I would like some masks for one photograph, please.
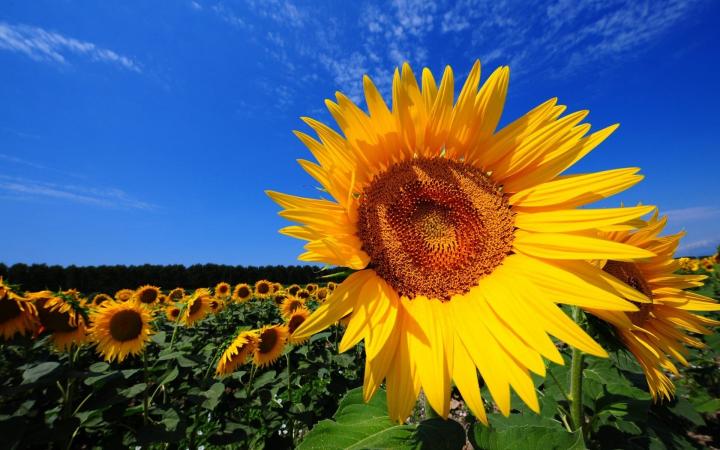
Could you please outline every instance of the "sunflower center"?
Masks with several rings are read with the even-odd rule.
[[[278,336],[277,331],[271,328],[266,330],[261,334],[260,338],[260,342],[258,346],[258,351],[263,354],[268,353],[273,349],[278,340]]]
[[[291,334],[305,321],[305,317],[302,315],[293,315],[287,324],[289,333]]]
[[[63,333],[67,332],[71,332],[77,329],[77,327],[70,325],[71,319],[70,313],[66,312],[52,311],[44,307],[44,306],[48,299],[41,299],[36,303],[39,319],[42,325],[50,332],[59,332]]]
[[[603,270],[646,296],[652,301],[653,297],[652,290],[646,280],[639,268],[635,264],[630,262],[608,261],[604,266]],[[648,319],[649,315],[653,308],[653,303],[645,303],[631,302],[640,310],[626,313],[632,322],[637,325],[641,325]]]
[[[189,315],[192,316],[196,314],[201,308],[203,299],[201,298],[197,298],[192,303],[189,308]]]
[[[0,301],[0,324],[18,317],[21,313],[21,310],[17,302],[8,299],[4,301]]]
[[[143,322],[141,316],[137,311],[131,310],[123,310],[114,314],[110,321],[109,330],[110,328],[110,334],[114,340],[122,342],[133,340],[141,334],[143,326]]]
[[[268,293],[270,290],[270,286],[266,283],[262,283],[257,286],[257,291],[258,293],[263,295]]]
[[[145,289],[140,293],[139,298],[142,303],[146,303],[147,304],[155,302],[158,296],[156,291],[153,289]]]
[[[514,215],[500,187],[491,181],[485,173],[473,166],[439,157],[435,158],[418,158],[393,165],[384,172],[376,176],[360,195],[358,233],[364,250],[371,258],[370,266],[400,294],[412,298],[420,295],[448,301],[453,295],[465,293],[484,276],[491,273],[511,251],[514,235]]]
[[[238,289],[238,296],[242,298],[248,297],[250,295],[250,291],[248,287],[244,286],[243,286]]]

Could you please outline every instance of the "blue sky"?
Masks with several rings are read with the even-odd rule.
[[[298,117],[306,115],[328,121],[322,102],[339,89],[360,100],[361,76],[367,72],[387,95],[393,68],[404,61],[439,72],[448,63],[462,80],[477,57],[482,61],[484,76],[500,64],[511,66],[510,86],[502,123],[507,123],[544,100],[556,96],[572,110],[588,108],[594,130],[620,121],[620,129],[574,169],[581,172],[631,166],[642,166],[646,181],[605,203],[654,203],[671,216],[670,231],[687,230],[681,254],[708,254],[720,241],[720,143],[720,96],[719,3],[710,0],[602,1],[464,1],[326,2],[197,0],[158,2],[138,2],[40,1],[4,1],[0,10],[0,260],[5,263],[98,264],[182,263],[293,264],[303,244],[276,232],[285,224],[264,189],[311,195],[318,191],[294,161],[310,154],[290,132],[305,128]]]

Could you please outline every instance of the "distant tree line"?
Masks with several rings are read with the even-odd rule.
[[[224,281],[233,285],[241,282],[252,283],[264,279],[285,284],[330,281],[321,278],[327,275],[340,272],[342,269],[324,269],[310,265],[237,266],[210,264],[198,264],[187,267],[183,265],[139,265],[67,266],[36,264],[31,265],[20,263],[10,266],[0,263],[0,276],[11,283],[21,285],[21,290],[34,291],[47,289],[55,291],[74,288],[83,293],[112,293],[125,288],[134,288],[147,284],[158,286],[164,289],[179,287],[194,289],[202,287],[212,287],[219,282]]]

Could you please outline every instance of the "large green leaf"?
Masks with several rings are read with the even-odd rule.
[[[386,395],[380,391],[366,405],[362,398],[362,388],[357,388],[348,392],[341,402],[333,420],[324,420],[318,423],[307,435],[298,448],[304,450],[363,449],[367,448],[380,449],[416,449],[420,448],[435,449],[461,449],[465,443],[465,434],[461,425],[452,420],[432,419],[424,421],[417,425],[401,425],[391,421],[387,414]]]
[[[514,414],[506,418],[497,414],[489,414],[490,426],[486,426],[481,423],[474,423],[470,439],[474,448],[488,450],[512,450],[516,449],[533,450],[580,450],[585,448],[580,433],[569,433],[559,422],[532,414],[525,415]]]

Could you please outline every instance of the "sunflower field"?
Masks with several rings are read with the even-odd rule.
[[[569,431],[569,347],[558,347],[568,365],[551,367],[545,380],[535,379],[541,402],[540,416],[535,414],[514,397],[511,415],[505,417],[498,410],[487,415],[491,428],[478,423],[455,387],[451,402],[450,420],[442,420],[420,400],[405,425],[398,426],[389,419],[384,395],[375,395],[369,404],[362,402],[363,343],[341,354],[337,350],[347,319],[308,339],[293,340],[293,331],[337,288],[335,283],[281,286],[276,283],[240,284],[234,287],[222,282],[213,288],[186,292],[181,288],[166,291],[150,286],[85,296],[77,292],[27,292],[5,280],[0,286],[0,330],[4,339],[0,360],[1,390],[0,428],[6,448],[126,448],[136,446],[159,448],[459,448],[583,448],[578,434]],[[588,357],[583,402],[588,416],[587,445],[597,448],[692,448],[719,443],[720,380],[717,357],[720,340],[715,334],[704,338],[709,347],[690,351],[689,365],[673,378],[679,389],[673,401],[653,405],[640,367],[625,350],[616,349],[609,360]],[[720,298],[719,265],[682,258],[683,272],[709,275],[701,293]],[[268,343],[268,349],[257,345],[258,337]],[[595,324],[597,336],[607,331]]]

